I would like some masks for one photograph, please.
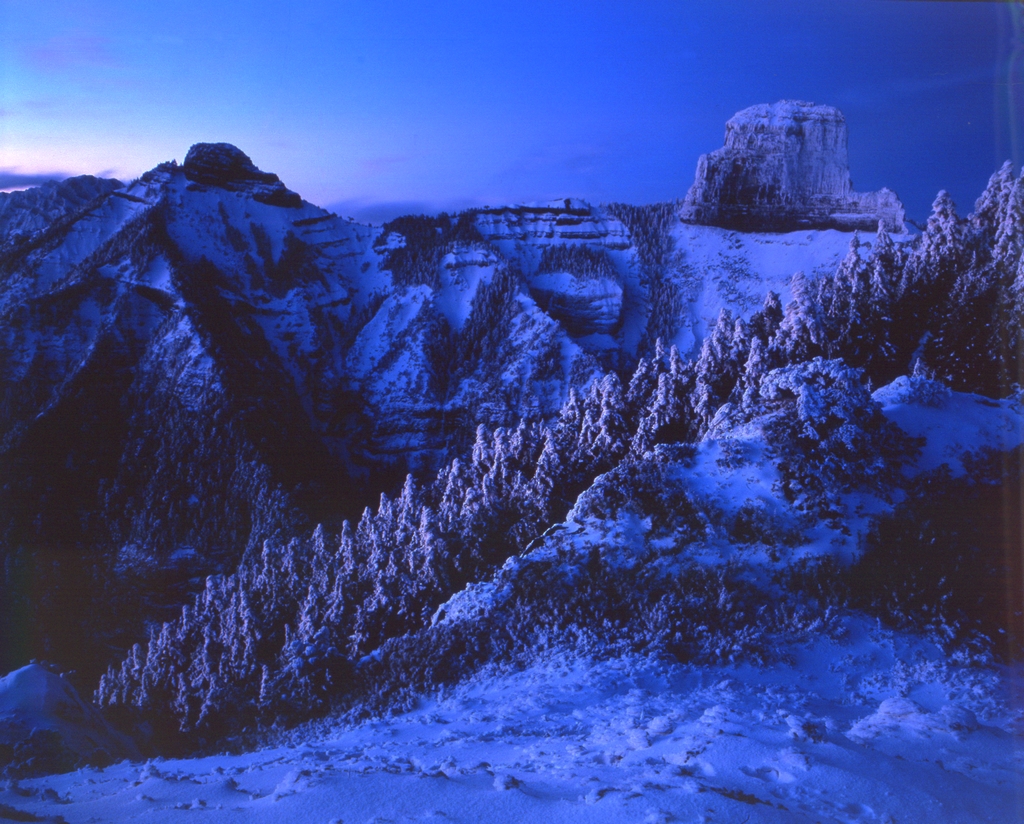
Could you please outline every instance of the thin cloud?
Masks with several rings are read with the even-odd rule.
[[[0,169],[0,190],[15,190],[38,186],[46,182],[63,180],[71,175],[61,172],[30,174],[20,173],[13,169]]]

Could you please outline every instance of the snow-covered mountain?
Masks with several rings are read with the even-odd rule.
[[[793,271],[821,272],[837,265],[851,237],[835,231],[748,236],[670,219],[649,227],[654,210],[633,212],[634,225],[665,247],[659,260],[643,259],[634,236],[615,213],[577,201],[482,210],[450,218],[404,218],[381,229],[357,225],[305,202],[231,146],[199,143],[180,166],[165,163],[129,185],[81,178],[12,195],[4,201],[0,358],[4,399],[0,424],[4,485],[0,493],[4,545],[101,545],[123,558],[125,568],[203,557],[196,570],[236,560],[240,551],[286,524],[293,528],[356,513],[382,486],[405,470],[434,466],[451,449],[465,445],[477,422],[493,426],[555,415],[572,385],[582,386],[605,365],[627,365],[652,342],[652,307],[668,289],[679,310],[657,333],[692,354],[723,306],[747,317],[772,288],[786,298]]]
[[[0,815],[44,816],[61,801],[65,817],[149,815],[164,809],[245,808],[269,818],[324,812],[358,766],[412,818],[460,799],[480,810],[480,790],[507,791],[505,821],[536,811],[578,820],[672,820],[700,815],[730,821],[906,818],[911,807],[886,800],[894,784],[865,782],[855,803],[825,798],[870,769],[911,770],[921,811],[954,803],[957,820],[983,820],[974,807],[984,788],[998,787],[998,810],[1008,809],[1020,714],[1011,703],[1024,632],[1019,506],[1024,429],[1019,382],[1024,333],[1024,180],[1005,164],[965,219],[941,192],[925,229],[908,235],[894,194],[852,192],[842,120],[836,109],[788,102],[743,112],[729,127],[726,149],[703,158],[687,200],[649,206],[558,201],[397,218],[381,227],[363,226],[312,206],[230,144],[199,144],[129,184],[81,178],[0,199],[0,531],[3,661],[10,669],[42,656],[67,679],[34,664],[0,685],[1,724],[27,730],[25,684],[41,684],[69,707],[91,689],[107,720],[83,716],[94,737],[113,724],[154,755],[279,742],[290,727],[325,740],[322,750],[115,770],[110,793],[92,793],[88,778],[7,788]],[[46,735],[0,743],[0,768],[13,778],[41,772],[36,757],[71,759],[60,722]],[[986,763],[986,779],[957,778],[968,802],[935,787],[939,774],[915,736],[942,739],[944,765]],[[419,706],[435,709],[354,730],[329,725]],[[451,794],[408,790],[408,771],[455,781]],[[205,792],[190,800],[165,786],[174,777]],[[776,685],[756,699],[725,682]],[[499,698],[473,694],[472,679],[484,677]],[[408,743],[378,754],[378,732]],[[211,778],[251,768],[271,779]],[[613,686],[621,671],[634,673],[636,690]],[[551,701],[531,704],[527,694],[539,683]],[[570,755],[551,754],[538,738],[552,738]],[[431,741],[408,738],[417,723]]]

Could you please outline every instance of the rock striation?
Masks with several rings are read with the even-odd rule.
[[[620,325],[623,307],[623,288],[615,281],[608,277],[585,279],[571,272],[549,272],[536,275],[530,279],[529,288],[531,295],[546,312],[565,327],[569,334],[576,337],[594,334],[613,334]]]
[[[244,152],[229,143],[197,143],[190,148],[182,167],[187,179],[199,184],[214,186],[234,191],[248,191],[256,201],[270,205],[299,208],[302,204],[301,196],[286,188],[277,175],[261,171]]]
[[[789,100],[758,105],[740,111],[727,122],[724,147],[700,157],[694,182],[683,203],[680,215],[685,222],[715,226],[742,231],[784,232],[805,229],[876,230],[880,222],[887,231],[904,232],[905,210],[894,191],[884,188],[877,192],[855,193],[849,174],[847,126],[843,114],[834,107]]]

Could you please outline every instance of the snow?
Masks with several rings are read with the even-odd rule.
[[[682,292],[686,305],[682,325],[672,342],[683,355],[695,355],[703,339],[724,307],[745,319],[760,308],[767,293],[772,290],[779,294],[784,307],[792,298],[789,282],[798,270],[813,278],[833,271],[847,254],[855,233],[835,230],[808,230],[786,233],[749,233],[689,224],[678,224],[673,232],[677,262],[668,272]],[[859,233],[866,255],[874,239],[874,235]],[[894,242],[901,243],[909,240],[911,235],[893,235]]]
[[[873,393],[874,399],[881,405],[883,413],[910,435],[927,439],[915,467],[916,471],[928,471],[947,463],[955,477],[965,473],[962,457],[966,454],[976,454],[985,449],[1010,450],[1024,443],[1024,409],[1019,398],[996,400],[973,394],[937,390],[930,380],[924,388],[917,379],[902,377]]]
[[[791,299],[790,280],[798,270],[813,278],[834,270],[848,252],[855,233],[832,230],[805,230],[787,233],[741,233],[716,227],[677,223],[673,226],[674,256],[666,274],[676,284],[684,303],[677,334],[665,345],[676,345],[684,356],[695,356],[701,343],[723,307],[746,319],[760,308],[768,291],[779,292],[784,306]],[[518,262],[533,287],[555,292],[580,288],[555,274],[537,277],[534,273],[543,247],[555,244],[581,244],[605,250],[616,265],[623,294],[622,323],[618,344],[627,352],[635,352],[646,324],[647,298],[639,282],[639,266],[629,233],[622,223],[605,212],[582,201],[556,202],[484,210],[477,215],[476,225],[485,239],[508,258]],[[867,254],[875,237],[869,233],[858,234]],[[592,342],[582,341],[588,349],[605,348],[606,340]],[[908,242],[912,235],[892,235],[896,243]]]
[[[79,263],[103,244],[143,209],[146,205],[111,196],[95,209],[84,214],[72,224],[58,246],[40,258],[35,267],[32,288],[37,294],[44,292],[59,283]]]
[[[290,735],[289,741],[246,754],[119,764],[0,785],[0,818],[79,821],[175,820],[181,812],[204,812],[205,820],[318,821],[877,821],[1008,821],[1024,816],[1022,672],[980,660],[953,660],[924,638],[882,630],[864,619],[847,616],[826,628],[797,630],[768,666],[690,666],[636,655],[597,660],[578,650],[551,650],[519,671],[492,669],[402,715],[359,723],[325,722]],[[418,445],[426,414],[421,313],[431,303],[456,330],[465,323],[478,288],[493,276],[499,256],[479,246],[458,247],[443,258],[438,292],[423,286],[394,291],[371,246],[379,231],[346,222],[311,205],[283,210],[234,194],[187,186],[181,174],[167,172],[128,190],[144,202],[117,196],[73,225],[59,247],[42,256],[32,289],[46,290],[159,196],[174,200],[170,233],[192,259],[205,256],[242,279],[244,254],[229,241],[230,226],[256,255],[252,225],[264,228],[276,261],[290,232],[315,248],[324,280],[271,295],[238,282],[238,299],[252,301],[260,325],[301,390],[313,371],[346,373],[387,416],[373,436],[398,454]],[[523,564],[564,558],[567,566],[597,545],[611,566],[629,564],[652,548],[667,571],[675,564],[740,565],[766,574],[811,554],[853,559],[872,518],[893,504],[860,491],[843,495],[841,526],[807,518],[782,496],[780,473],[757,425],[722,429],[685,457],[662,454],[666,492],[685,492],[707,519],[707,535],[701,541],[652,529],[652,519],[634,511],[604,520],[586,515],[582,498],[568,518],[504,566],[507,573]],[[620,280],[582,281],[565,272],[531,276],[534,288],[623,303],[621,332],[570,338],[524,293],[509,335],[521,356],[499,377],[511,386],[524,385],[542,344],[556,337],[565,375],[579,350],[635,349],[643,328],[637,260],[622,224],[578,200],[483,211],[476,224],[495,246],[531,273],[545,243],[587,243],[607,249]],[[674,343],[691,354],[723,307],[749,318],[771,289],[789,301],[789,279],[798,270],[813,276],[834,268],[847,252],[853,233],[814,230],[773,236],[678,224],[674,229],[677,259],[669,273],[684,294],[685,316]],[[1024,444],[1024,414],[1020,397],[1000,401],[951,392],[916,378],[901,378],[873,394],[887,418],[926,442],[912,473],[948,465],[957,476],[965,472],[965,455]],[[0,729],[5,724],[58,730],[67,737],[112,733],[60,678],[34,665],[0,679]],[[151,350],[151,358],[175,353],[175,392],[195,408],[215,379],[214,363],[183,314]],[[54,348],[69,373],[86,355],[107,310],[94,300],[82,302],[61,335],[27,334],[19,355],[26,366],[39,348]],[[315,362],[323,344],[313,315],[330,309],[343,324],[377,287],[386,297],[339,364]],[[437,610],[433,623],[470,622],[491,611],[504,594],[497,579],[473,583]],[[790,535],[777,546],[737,543],[726,527],[745,506]],[[157,256],[142,273],[111,263],[101,274],[124,283],[173,291],[169,264]],[[553,378],[535,402],[547,413],[561,400],[562,383]],[[385,249],[405,243],[392,234]]]
[[[96,709],[82,700],[72,686],[63,678],[36,664],[29,664],[0,678],[0,742],[13,738],[12,744],[22,739],[28,731],[51,730],[60,734],[66,746],[77,753],[88,754],[99,748],[115,753],[136,752],[134,747],[108,726]]]
[[[387,354],[394,342],[395,338],[403,333],[417,316],[425,303],[429,300],[430,289],[424,286],[409,288],[401,295],[393,294],[388,297],[374,316],[361,330],[348,355],[349,372],[356,378],[364,378],[373,371],[379,361]]]
[[[140,278],[140,282],[151,287],[165,291],[169,291],[172,289],[171,282],[171,273],[169,264],[165,257],[161,255],[154,258]]]
[[[441,287],[434,299],[434,305],[446,318],[453,330],[461,329],[471,313],[474,298],[480,285],[491,281],[499,262],[498,257],[488,249],[477,247],[462,247],[443,256],[441,264]]]
[[[176,820],[184,812],[203,812],[203,821],[437,822],[646,822],[650,821],[781,822],[1007,822],[1018,819],[1024,783],[1019,739],[1024,723],[1013,690],[1021,689],[1021,672],[948,661],[938,649],[918,637],[881,631],[864,620],[850,619],[836,631],[784,649],[776,664],[697,668],[633,654],[604,661],[556,649],[519,671],[491,670],[457,688],[424,699],[416,709],[401,716],[305,729],[292,741],[247,754],[131,762],[9,784],[0,794],[1,807],[41,816],[61,815],[67,822]]]

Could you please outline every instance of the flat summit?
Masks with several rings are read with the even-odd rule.
[[[727,122],[724,146],[699,158],[695,179],[683,203],[682,218],[688,222],[745,231],[783,232],[811,228],[875,231],[880,222],[886,231],[903,232],[905,211],[895,192],[885,188],[876,192],[862,193],[854,192],[848,161],[848,132],[844,116],[837,108],[800,101],[785,100],[771,105],[761,104],[740,111]]]

